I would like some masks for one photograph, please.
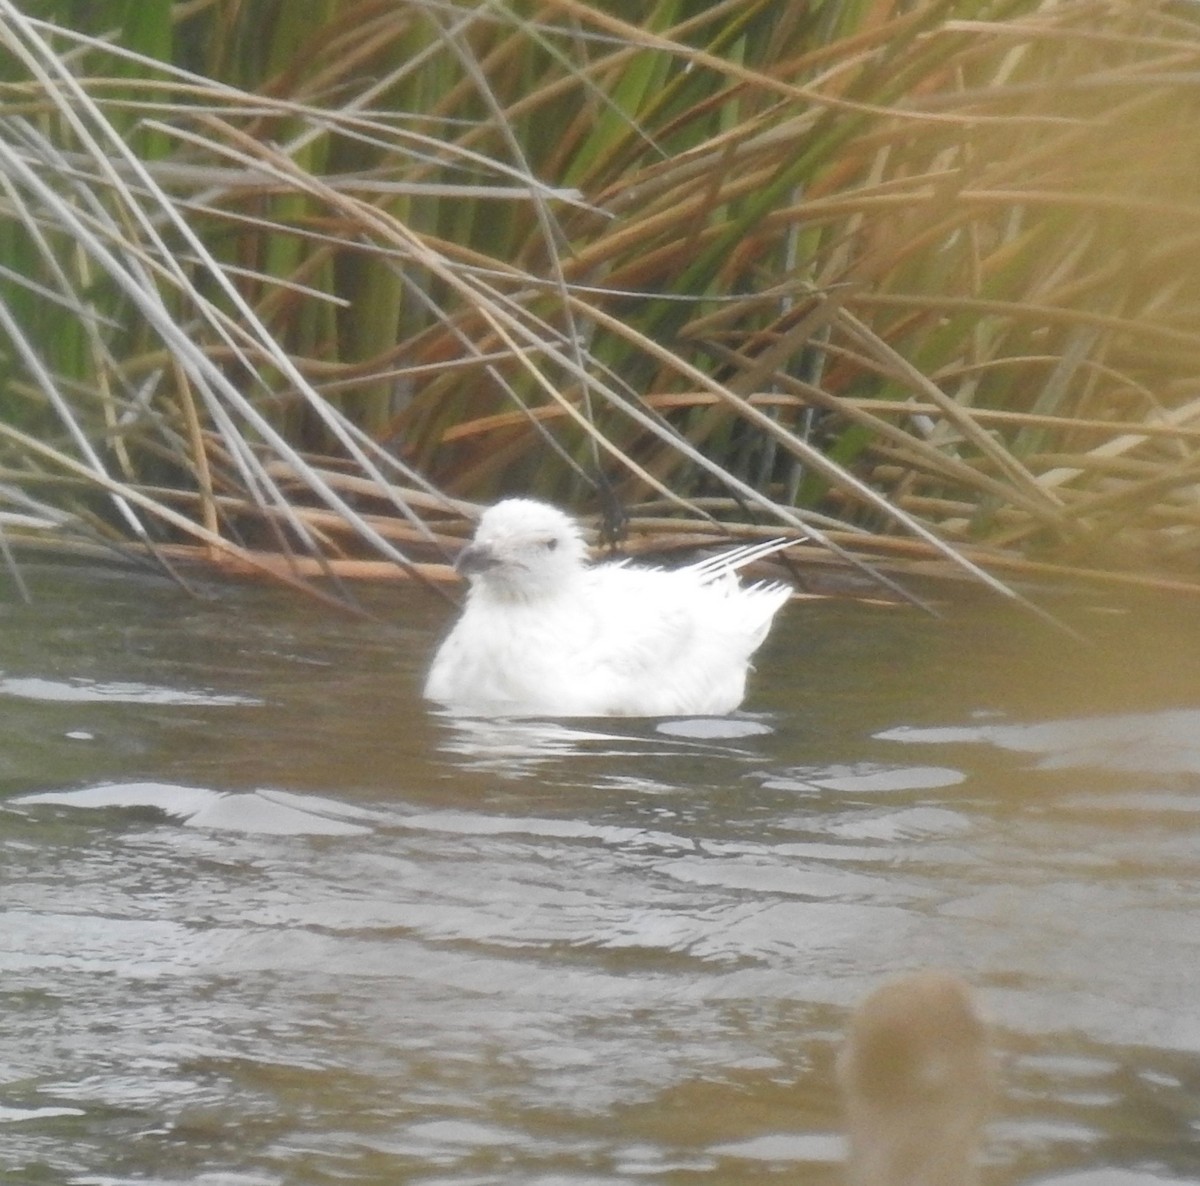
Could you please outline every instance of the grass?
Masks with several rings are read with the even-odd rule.
[[[1193,590],[1200,531],[1200,271],[1191,265],[1200,231],[1197,70],[1200,6],[1141,0],[872,2],[783,6],[763,0],[651,3],[639,25],[575,0],[450,6],[328,0],[302,8],[273,0],[151,0],[97,7],[45,0],[41,19],[0,0],[6,55],[0,123],[0,525],[4,543],[130,549],[263,570],[303,585],[315,574],[439,577],[476,504],[527,491],[595,515],[602,534],[628,528],[633,549],[676,536],[795,532],[835,557],[900,573],[915,563],[1006,589],[1003,573],[1091,574]]]

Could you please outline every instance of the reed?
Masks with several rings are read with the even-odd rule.
[[[671,530],[794,531],[836,555],[876,561],[900,550],[1000,588],[1002,570],[1110,572],[1190,589],[1200,535],[1200,271],[1191,265],[1200,231],[1193,78],[1200,54],[1196,14],[1165,0],[978,0],[781,6],[768,0],[660,0],[636,23],[576,0],[454,7],[359,0],[139,1],[78,22],[77,4],[0,2],[0,186],[0,524],[5,546],[39,537],[61,547],[131,547],[292,574],[394,570],[435,577],[474,504],[525,491],[636,529],[634,545]]]

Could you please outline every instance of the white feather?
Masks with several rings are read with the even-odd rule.
[[[487,509],[458,567],[472,579],[464,611],[434,658],[424,695],[455,710],[476,715],[587,716],[651,716],[729,713],[743,700],[750,657],[765,638],[775,614],[792,592],[781,583],[741,584],[736,570],[787,545],[783,539],[748,545],[680,569],[638,567],[625,562],[587,565],[585,544],[577,524],[556,508],[529,499],[510,499]]]

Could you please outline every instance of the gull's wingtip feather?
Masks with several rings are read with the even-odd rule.
[[[802,541],[787,537],[775,537],[770,539],[742,544],[712,556],[707,557],[687,566],[684,571],[706,574],[718,574],[728,572],[736,572],[750,564],[781,552]]]

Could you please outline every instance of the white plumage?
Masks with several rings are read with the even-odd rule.
[[[782,583],[743,585],[735,574],[740,567],[785,545],[783,540],[749,545],[677,570],[637,567],[621,561],[589,565],[580,528],[557,508],[530,499],[509,499],[487,509],[457,566],[471,581],[464,612],[436,654],[425,687],[425,696],[454,710],[475,715],[594,716],[651,716],[728,713],[742,702],[750,657],[765,638],[775,614],[792,592]]]

